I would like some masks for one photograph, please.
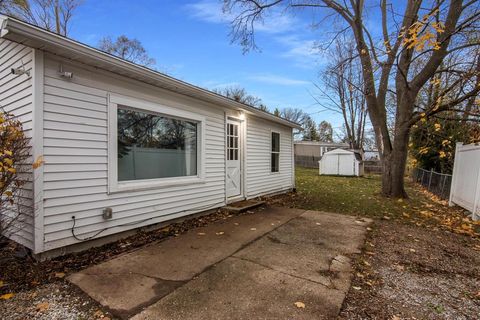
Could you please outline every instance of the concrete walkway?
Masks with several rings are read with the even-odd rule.
[[[193,230],[174,238],[134,251],[70,276],[69,280],[121,318],[148,319],[318,319],[336,317],[350,285],[351,268],[348,256],[358,251],[364,240],[366,226],[370,221],[358,220],[349,216],[302,210],[270,207],[255,213],[235,217]],[[294,302],[303,302],[306,308],[296,308]]]

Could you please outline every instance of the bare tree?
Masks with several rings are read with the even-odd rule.
[[[367,109],[363,87],[363,80],[361,74],[361,65],[355,50],[355,45],[353,39],[342,36],[336,39],[329,55],[332,57],[332,61],[323,72],[323,85],[315,85],[320,95],[314,97],[321,108],[340,114],[344,120],[345,140],[352,149],[362,149],[365,135],[365,128],[367,117]]]
[[[280,117],[298,124],[302,127],[302,130],[295,129],[293,132],[294,138],[298,138],[303,132],[303,136],[302,139],[305,139],[305,135],[308,135],[307,139],[311,139],[309,137],[313,136],[316,141],[318,137],[318,135],[312,132],[314,131],[316,132],[316,125],[309,115],[299,108],[287,108],[289,107],[281,109],[275,108],[274,114]]]
[[[228,86],[230,87],[212,89],[212,91],[219,94],[234,100],[238,102],[246,104],[268,112],[268,107],[264,104],[260,98],[253,95],[247,93],[245,89],[239,86]]]
[[[318,131],[319,141],[326,142],[333,142],[333,129],[331,123],[330,123],[326,121],[321,121],[318,126]]]
[[[84,1],[80,0],[4,0],[0,2],[0,10],[9,15],[13,16],[30,23],[63,36],[67,36],[69,29],[71,20],[76,9]]]
[[[440,72],[443,61],[450,55],[463,52],[465,58],[474,66],[476,57],[467,55],[469,49],[480,46],[479,35],[480,2],[473,0],[455,0],[445,1],[407,0],[400,4],[389,3],[385,0],[379,0],[379,7],[367,5],[364,0],[352,0],[348,1],[332,0],[224,0],[224,9],[237,14],[232,23],[232,37],[246,48],[255,48],[254,28],[256,21],[261,21],[266,11],[283,6],[284,11],[302,9],[322,10],[342,24],[341,28],[354,37],[356,53],[360,60],[364,93],[370,121],[375,131],[375,135],[383,166],[382,185],[382,192],[385,196],[407,197],[404,187],[404,175],[406,164],[409,138],[412,126],[423,118],[432,117],[445,110],[449,110],[479,94],[480,86],[476,85],[478,71],[463,74],[458,80],[464,84],[461,94],[453,99],[446,96],[424,110],[420,109],[416,103],[420,90]],[[390,135],[387,118],[387,94],[390,90],[394,95],[395,125],[393,135]],[[381,31],[377,37],[365,21],[367,15],[372,12],[379,17]]]
[[[110,37],[105,37],[100,40],[97,46],[99,50],[103,51],[110,54],[114,55],[123,59],[149,68],[154,68],[156,64],[156,60],[148,55],[146,50],[138,39],[131,39],[124,35],[121,35],[114,40]]]

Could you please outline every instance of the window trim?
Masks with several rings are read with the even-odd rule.
[[[270,174],[279,174],[280,172],[280,163],[281,145],[281,134],[279,131],[271,130],[270,133]],[[273,142],[272,144],[273,133],[279,134],[278,135],[279,139],[279,143],[278,148],[279,146],[279,151],[273,151]],[[278,171],[273,171],[272,162],[271,164],[273,154],[278,154],[279,161],[278,166]]]
[[[128,191],[135,191],[201,183],[205,183],[205,129],[206,118],[198,114],[152,102],[130,97],[123,96],[115,94],[108,94],[108,193],[112,193]],[[118,181],[118,144],[117,146],[118,123],[117,114],[119,105],[123,106],[129,109],[134,110],[161,115],[168,117],[182,120],[193,121],[197,123],[197,175],[193,176],[174,177],[147,179],[123,181]]]

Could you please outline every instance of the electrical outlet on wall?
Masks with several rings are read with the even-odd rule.
[[[108,207],[104,209],[103,208],[102,215],[103,219],[107,220],[112,218],[113,214],[113,212],[112,208]]]

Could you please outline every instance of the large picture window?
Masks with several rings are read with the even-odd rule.
[[[148,101],[115,94],[109,94],[108,125],[108,187],[109,193],[196,184],[205,182],[205,127],[206,117],[197,112],[188,111],[180,106],[172,107]]]
[[[193,176],[197,175],[197,122],[183,120],[147,112],[134,110],[127,107],[117,106],[117,159],[118,181],[125,181],[176,177]]]
[[[279,172],[279,166],[280,146],[280,134],[276,132],[272,132],[271,151],[271,172]]]

